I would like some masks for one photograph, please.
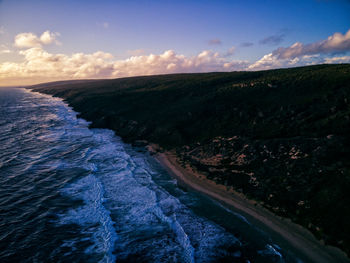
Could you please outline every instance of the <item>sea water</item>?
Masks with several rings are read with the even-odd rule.
[[[169,176],[159,164],[147,154],[126,144],[109,129],[89,129],[87,121],[77,118],[77,113],[60,99],[23,89],[2,89],[0,93],[0,262],[300,262],[295,257],[280,248],[269,236],[239,213],[233,212],[201,194],[186,190],[178,185],[176,180]]]

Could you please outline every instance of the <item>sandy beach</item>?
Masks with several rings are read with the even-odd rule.
[[[154,156],[163,167],[168,171],[170,175],[177,179],[179,183],[183,185],[208,196],[218,201],[228,208],[239,212],[250,220],[254,220],[256,224],[273,235],[276,239],[285,244],[290,249],[298,254],[303,261],[310,262],[324,263],[333,262],[350,262],[344,252],[334,247],[325,245],[314,237],[313,234],[303,227],[292,222],[288,219],[283,218],[276,215],[264,208],[255,201],[247,199],[243,195],[207,179],[205,176],[193,170],[189,167],[183,168],[179,163],[174,152],[157,152]],[[156,145],[147,147],[155,152]]]

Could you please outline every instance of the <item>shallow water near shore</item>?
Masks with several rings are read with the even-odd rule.
[[[89,129],[86,121],[79,119],[74,111],[59,99],[22,89],[0,90],[0,257],[0,262],[41,262],[45,261],[66,262],[301,262],[297,257],[282,249],[274,240],[244,217],[223,207],[205,196],[182,188],[160,165],[147,154],[126,144],[110,130],[102,129]]]

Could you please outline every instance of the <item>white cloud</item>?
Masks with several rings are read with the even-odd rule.
[[[266,55],[262,58],[249,66],[247,70],[264,70],[277,68],[281,68],[301,66],[320,64],[331,64],[346,63],[350,63],[350,56],[332,57],[324,57],[317,55],[308,56],[308,55],[303,56],[290,59],[279,59],[271,53]]]
[[[202,52],[195,56],[187,57],[183,55],[177,54],[172,50],[169,50],[159,55],[151,54],[149,55],[133,56],[125,60],[119,60],[114,62],[114,70],[112,74],[113,77],[157,74],[168,73],[199,72],[218,71],[241,70],[247,65],[247,62],[241,61],[228,62],[225,58],[219,56],[219,53],[207,50]]]
[[[341,57],[337,57],[327,58],[325,59],[325,63],[333,64],[334,63],[350,63],[350,56],[343,56]]]
[[[250,70],[262,70],[276,68],[281,67],[282,65],[281,61],[275,56],[271,53],[269,53],[261,58],[261,59],[252,64],[247,68]]]
[[[5,29],[4,26],[0,26],[0,35],[5,33]]]
[[[309,44],[305,44],[298,42],[295,43],[289,47],[285,48],[281,47],[266,55],[248,67],[249,70],[261,70],[284,67],[297,66],[310,65],[324,63],[350,63],[349,56],[337,57],[333,57],[332,54],[337,53],[350,51],[350,30],[345,34],[335,33],[327,38],[327,39]],[[331,57],[323,57],[327,54],[331,54]]]
[[[24,61],[20,63],[7,62],[0,64],[0,79],[8,79],[15,78],[18,80],[31,78],[31,81],[39,82],[46,78],[55,79],[70,79],[93,78],[112,78],[143,75],[163,74],[170,73],[180,73],[241,70],[247,67],[248,61],[229,61],[218,53],[207,50],[202,52],[195,56],[189,57],[180,54],[176,54],[173,50],[168,50],[161,54],[156,54],[133,56],[124,60],[114,60],[112,54],[99,51],[92,54],[76,53],[70,56],[63,54],[52,54],[46,51],[41,47],[34,47],[28,49],[19,51],[19,54],[23,56]]]
[[[16,35],[15,42],[17,47],[26,48],[19,51],[19,55],[23,56],[23,62],[8,62],[0,63],[0,79],[1,83],[22,84],[27,84],[64,79],[108,78],[112,78],[145,75],[180,73],[251,70],[261,70],[295,66],[310,65],[320,63],[350,63],[350,56],[326,57],[324,55],[309,53],[303,51],[307,45],[297,43],[290,47],[291,53],[285,48],[283,53],[276,54],[275,50],[253,63],[242,60],[233,60],[229,57],[235,52],[234,46],[222,54],[208,50],[203,51],[193,56],[187,56],[179,54],[172,50],[168,50],[160,54],[153,54],[145,55],[145,51],[141,49],[127,52],[132,56],[122,60],[116,60],[112,54],[100,51],[91,54],[77,53],[71,55],[50,53],[43,49],[43,45],[58,43],[56,38],[59,34],[46,31],[38,37],[32,33],[24,33]],[[336,33],[324,41],[316,42],[318,46],[329,47],[345,50],[347,41],[350,36],[350,31],[344,35]],[[7,53],[12,51],[5,46],[1,46],[0,53]]]
[[[350,29],[344,35],[340,33],[335,33],[324,40],[308,44],[303,44],[299,42],[294,43],[292,46],[285,48],[281,47],[272,52],[274,56],[276,56],[280,59],[286,59],[298,57],[305,55],[322,54],[341,52],[345,52],[350,51]]]
[[[0,47],[0,54],[8,54],[13,52],[7,47],[7,46],[2,44]]]
[[[59,45],[61,43],[57,41],[56,37],[60,36],[60,34],[56,32],[56,33],[51,32],[47,30],[47,31],[43,32],[40,37],[32,33],[21,33],[15,36],[14,45],[19,48],[24,48],[41,47],[42,45],[46,45],[54,43]]]
[[[40,42],[45,45],[46,45],[50,44],[55,43],[59,45],[60,45],[60,42],[57,41],[56,37],[60,36],[60,33],[56,32],[57,33],[53,33],[49,31],[45,31],[40,37]]]
[[[320,64],[327,63],[342,63],[340,56],[338,59],[332,58],[325,58],[317,54],[315,55],[306,55],[298,57],[286,59],[280,59],[272,53],[269,53],[261,58],[261,59],[255,62],[248,67],[248,70],[264,70],[278,68],[294,67],[301,66]],[[343,59],[343,63],[346,63],[346,57],[342,57]]]
[[[0,49],[0,54],[7,54],[11,53],[11,50],[7,49],[2,49],[1,51]]]
[[[17,47],[24,48],[28,47],[41,46],[41,45],[40,41],[37,36],[32,33],[22,33],[15,36],[15,46]]]

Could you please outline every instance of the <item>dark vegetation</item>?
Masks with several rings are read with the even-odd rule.
[[[92,127],[101,127],[113,129],[128,142],[142,139],[159,145],[165,149],[175,149],[183,165],[189,164],[218,183],[231,187],[257,200],[263,205],[277,214],[287,217],[311,230],[317,237],[350,253],[350,64],[342,65],[322,65],[306,67],[255,72],[244,72],[166,75],[80,82],[59,82],[31,87],[39,91],[64,98],[82,117],[92,122]]]

